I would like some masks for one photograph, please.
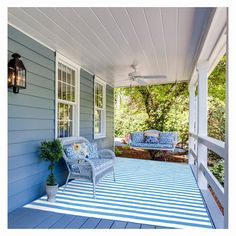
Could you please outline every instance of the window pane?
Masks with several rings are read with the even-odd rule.
[[[66,82],[66,66],[62,65],[62,81],[65,82]]]
[[[67,83],[70,84],[71,84],[71,69],[67,67]]]
[[[102,91],[103,93],[103,86],[101,84],[97,83],[96,84],[96,93],[98,96],[102,96],[103,95]]]
[[[66,84],[65,83],[61,83],[61,99],[66,100]]]
[[[62,74],[61,67],[61,63],[59,63],[58,66],[58,80],[61,81],[61,72]]]
[[[97,134],[101,133],[102,129],[101,128],[101,124],[102,118],[101,120],[102,116],[102,111],[100,110],[96,110],[95,113],[95,133]]]
[[[67,101],[71,101],[70,96],[70,86],[68,85],[66,85],[66,99]]]
[[[72,83],[75,87],[75,72],[76,71],[72,70],[72,76],[71,74],[72,78]]]
[[[100,108],[103,108],[103,102],[102,97],[98,96],[96,98],[96,106]]]
[[[58,137],[61,137],[59,138],[64,137],[63,134],[63,122],[58,122]]]
[[[58,98],[61,99],[62,99],[62,95],[61,86],[61,82],[59,80],[58,85]]]
[[[71,101],[74,102],[75,102],[75,87],[71,87],[71,98],[72,96]]]
[[[95,86],[95,105],[99,108],[103,108],[103,86],[100,84],[96,83]]]
[[[60,103],[59,102],[58,111],[58,136],[61,137],[67,137],[72,136],[73,127],[72,122],[73,124],[73,105],[66,104]]]

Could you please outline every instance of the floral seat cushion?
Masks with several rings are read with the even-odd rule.
[[[109,167],[113,165],[113,160],[109,159],[99,159],[93,158],[95,159],[91,159],[92,164],[93,163],[96,170],[97,171],[102,170]]]
[[[109,167],[113,165],[113,161],[110,159],[98,159],[94,158],[90,160],[93,164],[95,168],[96,171],[99,171]],[[81,173],[85,174],[91,172],[91,167],[88,162],[84,162],[83,164],[76,163],[70,164],[70,169],[71,167],[72,172],[77,173]]]

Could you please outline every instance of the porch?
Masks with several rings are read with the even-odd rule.
[[[16,210],[9,214],[9,228],[154,228],[190,228],[194,227],[209,228],[215,228],[208,210],[189,165],[154,161],[124,158],[117,158],[116,163],[116,181],[114,184],[112,176],[105,177],[99,184],[97,188],[97,197],[93,200],[92,191],[92,184],[85,181],[77,180],[70,182],[66,191],[61,186],[58,194],[56,203],[50,203],[46,201],[46,196],[32,202]]]
[[[84,228],[101,228],[104,224],[109,228],[149,227],[156,228],[164,227],[175,228],[201,227],[206,228],[228,228],[228,140],[227,127],[225,143],[207,136],[207,99],[208,91],[207,84],[208,76],[222,57],[227,51],[227,8],[115,8],[9,8],[9,58],[15,52],[20,53],[27,70],[27,88],[15,95],[10,88],[8,93],[9,111],[9,127],[8,191],[9,228]],[[54,204],[48,204],[43,196],[45,192],[45,179],[48,173],[48,166],[39,159],[38,150],[41,140],[81,135],[98,144],[99,148],[113,148],[114,128],[114,87],[140,86],[140,79],[147,77],[142,85],[189,82],[189,164],[179,164],[139,160],[117,159],[117,183],[111,183],[108,175],[98,186],[98,196],[96,200],[91,199],[91,184],[75,181],[70,183],[67,191],[58,193],[58,201]],[[207,154],[208,148],[224,158],[225,172],[225,187],[223,188],[207,167]],[[64,184],[67,172],[64,163],[60,163],[55,170],[60,186]],[[207,187],[212,188],[225,211],[222,215]],[[134,64],[139,64],[138,72],[131,70],[130,65],[134,68]],[[99,105],[95,102],[99,95],[103,102]],[[97,94],[98,87],[103,88]]]

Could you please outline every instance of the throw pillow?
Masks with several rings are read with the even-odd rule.
[[[132,143],[140,143],[144,142],[144,133],[142,132],[133,132],[131,135]]]
[[[66,145],[64,148],[65,153],[68,159],[72,159],[70,160],[76,159],[78,158],[78,154],[76,150],[74,149],[74,145]]]
[[[68,159],[74,160],[82,157],[87,157],[89,154],[89,149],[86,143],[76,143],[69,145],[65,146],[64,150],[66,155]]]
[[[159,131],[155,130],[149,130],[145,132],[144,135],[147,136],[159,137],[160,133]]]
[[[87,157],[90,159],[98,158],[98,154],[97,145],[96,143],[90,143],[89,146],[89,155]]]
[[[157,137],[153,136],[147,136],[145,140],[146,143],[159,143],[159,139]]]
[[[172,144],[172,143],[174,139],[174,133],[172,132],[162,132],[160,133],[160,137],[159,139],[161,144]]]

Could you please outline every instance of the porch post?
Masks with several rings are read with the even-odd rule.
[[[197,121],[198,123],[197,127],[198,131],[198,136],[207,136],[207,132],[208,130],[207,126],[208,120],[207,121],[208,113],[208,70],[209,66],[207,61],[200,63],[197,65],[198,77],[198,117]],[[198,158],[197,169],[197,177],[199,188],[202,189],[207,190],[207,182],[204,175],[200,169],[200,165],[202,164],[206,166],[207,166],[208,153],[207,148],[207,147],[199,142],[197,142],[197,154]]]
[[[195,115],[195,89],[196,89],[195,85],[194,85],[190,83],[189,86],[189,132],[194,133],[194,129]],[[193,137],[189,136],[189,148],[188,163],[191,165],[195,164],[194,163],[194,159],[192,155],[191,154],[190,149],[194,150],[194,141]]]

